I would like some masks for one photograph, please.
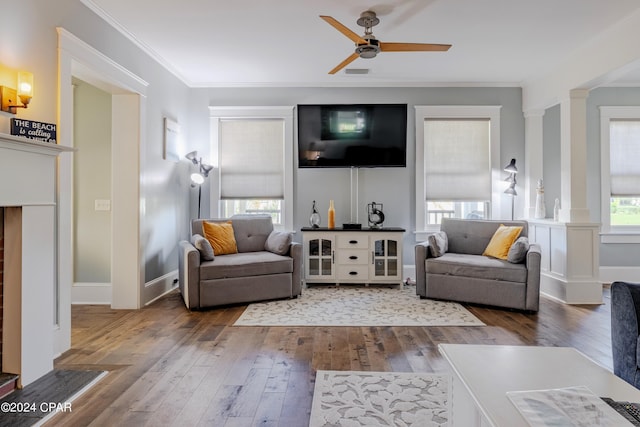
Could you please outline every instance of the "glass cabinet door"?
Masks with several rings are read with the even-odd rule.
[[[334,246],[333,239],[317,237],[319,238],[312,238],[307,241],[307,278],[311,279],[316,278],[331,278],[333,275],[333,270],[334,254],[333,256]]]
[[[373,249],[372,260],[373,264],[372,269],[373,276],[377,278],[390,278],[399,279],[402,273],[401,271],[398,247],[400,243],[397,239],[388,239],[371,237],[373,238],[372,245]]]

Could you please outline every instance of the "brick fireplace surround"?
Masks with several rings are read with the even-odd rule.
[[[0,133],[0,210],[2,218],[0,222],[0,275],[2,327],[1,335],[1,371],[18,375],[18,387],[23,387],[53,370],[54,344],[54,288],[56,284],[56,183],[57,179],[56,162],[58,154],[72,149],[55,144],[39,142]]]

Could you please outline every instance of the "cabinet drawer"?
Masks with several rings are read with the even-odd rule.
[[[338,276],[338,281],[345,281],[349,280],[354,281],[367,281],[368,277],[369,265],[339,265],[337,270]]]
[[[338,264],[352,265],[353,264],[368,264],[369,260],[370,252],[366,249],[346,249],[340,251],[336,254]]]
[[[337,237],[337,247],[340,248],[368,249],[369,245],[369,241],[367,235],[363,233],[339,233]]]

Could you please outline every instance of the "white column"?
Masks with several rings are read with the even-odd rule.
[[[569,90],[568,98],[561,102],[561,208],[559,221],[543,220],[530,220],[530,238],[541,245],[542,253],[541,280],[541,292],[570,304],[602,304],[602,285],[599,279],[599,224],[591,223],[587,206],[586,119],[586,99],[589,91],[582,89]]]
[[[561,102],[561,207],[559,215],[562,222],[574,222],[587,223],[591,220],[587,206],[587,192],[586,184],[587,180],[586,141],[586,99],[589,91],[585,89],[574,89],[569,92],[569,97]]]
[[[535,214],[537,181],[543,177],[543,120],[544,110],[531,110],[524,113],[525,121],[525,157],[524,168],[526,172],[524,186],[524,212],[525,218],[534,218]]]

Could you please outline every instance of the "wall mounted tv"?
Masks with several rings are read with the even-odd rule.
[[[354,104],[324,105],[298,105],[298,167],[305,168],[372,167],[406,167],[407,125],[407,104]]]

